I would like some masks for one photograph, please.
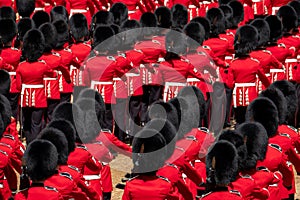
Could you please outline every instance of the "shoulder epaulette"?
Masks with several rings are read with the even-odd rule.
[[[200,196],[202,197],[199,198],[203,198],[213,193],[211,192],[207,192],[209,193],[206,193]]]
[[[226,35],[236,36],[235,35],[234,33],[230,31],[231,32],[227,32]]]
[[[254,58],[250,57],[250,59],[258,63],[260,63],[259,60],[258,60]]]
[[[237,196],[242,196],[240,192],[236,190],[230,190],[229,192],[232,194],[239,195]]]
[[[69,48],[65,48],[62,50],[72,53],[72,50]]]
[[[44,64],[45,64],[47,63],[43,60],[38,60],[38,62],[40,62]]]
[[[172,163],[167,162],[166,165],[174,168],[178,170],[179,172],[179,170],[178,166]]]
[[[11,49],[16,51],[20,49],[13,47],[11,47],[11,48]]]
[[[152,40],[153,44],[154,43],[162,45],[161,44],[160,42],[156,40]]]
[[[8,156],[7,152],[4,151],[0,149],[0,153],[5,154],[3,155]]]
[[[161,176],[156,176],[159,178],[169,183],[170,183],[170,180],[168,178]]]
[[[225,38],[220,37],[219,39],[225,41],[229,41]]]
[[[240,175],[242,178],[254,180],[253,177],[247,174],[240,174]]]
[[[175,148],[183,152],[185,151],[184,148],[176,146],[175,147]]]
[[[116,61],[116,59],[112,56],[107,56],[106,58],[109,60]]]
[[[15,140],[15,137],[12,135],[8,134],[4,134],[3,137],[6,138],[13,140]]]
[[[18,64],[22,64],[26,62],[27,61],[23,61]]]
[[[134,51],[141,53],[143,53],[143,51],[139,49],[134,49]]]
[[[59,57],[62,56],[60,54],[56,52],[52,52],[52,55]]]
[[[257,167],[258,172],[259,171],[263,171],[270,172],[269,169],[263,166],[259,166],[261,167]]]
[[[48,186],[44,186],[44,187],[46,190],[58,192],[58,190],[56,188]]]
[[[201,128],[197,128],[201,131],[207,133],[209,133],[209,129],[205,127],[199,127]]]
[[[112,132],[108,129],[102,129],[101,132],[104,132],[112,134]]]
[[[91,48],[91,45],[85,42],[81,44],[85,44],[83,45],[87,46]]]
[[[300,39],[300,37],[297,35],[292,35],[293,39],[294,38]]]
[[[137,178],[138,177],[140,176],[138,175],[137,175],[133,177],[128,180],[129,181],[131,181]]]
[[[86,146],[81,144],[79,144],[75,147],[86,150],[87,151],[88,150]]]
[[[290,135],[286,133],[281,133],[278,135],[289,138],[290,139],[291,139]]]
[[[197,52],[198,55],[207,55],[205,52],[201,51]]]
[[[282,47],[286,48],[286,45],[284,43],[280,43],[279,45],[278,43],[278,47]]]
[[[296,132],[297,132],[297,129],[295,127],[288,125],[287,127],[292,130]]]
[[[60,172],[59,175],[67,178],[71,180],[73,180],[72,176],[68,173],[66,172]]]
[[[104,144],[100,141],[97,141],[93,143],[96,144],[102,145]]]
[[[118,56],[125,58],[126,58],[126,54],[124,53],[119,53]]]
[[[79,174],[80,172],[79,168],[76,167],[72,165],[68,165],[69,168],[74,170],[78,172]]]
[[[282,152],[282,149],[279,145],[275,144],[269,144],[269,146],[281,152]]]
[[[186,140],[195,141],[197,141],[196,137],[192,135],[190,135],[186,137]]]
[[[267,53],[271,55],[273,54],[268,50],[263,50],[263,52]]]

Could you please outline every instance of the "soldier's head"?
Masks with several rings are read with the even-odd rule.
[[[17,33],[17,26],[15,22],[11,19],[7,19],[9,18],[5,19],[1,19],[0,22],[0,32],[1,42],[6,46],[11,46],[11,44],[14,38],[16,37]]]
[[[175,55],[181,55],[185,54],[187,50],[187,46],[186,41],[184,36],[185,35],[181,33],[176,31],[169,31],[166,35],[165,41],[165,45],[167,53],[171,53]]]
[[[57,36],[57,42],[55,48],[63,48],[66,42],[68,42],[69,38],[69,33],[68,24],[63,20],[56,20],[58,21],[54,21],[53,24],[56,30]]]
[[[39,30],[43,33],[45,40],[45,47],[44,52],[51,52],[53,48],[57,47],[56,46],[57,40],[57,32],[55,26],[51,23],[43,23],[39,28]]]
[[[188,12],[186,7],[180,4],[175,4],[171,9],[173,21],[173,27],[176,28],[183,29],[183,28],[188,22]]]
[[[211,27],[210,22],[207,18],[203,17],[196,17],[192,19],[191,22],[196,22],[203,26],[203,27],[205,31],[205,40],[207,40],[208,39],[210,35],[210,31]]]
[[[245,26],[241,26],[237,31],[234,40],[234,48],[236,56],[236,57],[243,56],[247,55],[248,54],[257,47],[258,37],[258,33],[256,29],[256,28],[251,25],[243,25]]]
[[[34,13],[32,17],[33,22],[34,21],[36,29],[37,28],[39,28],[42,24],[47,23],[51,22],[50,21],[50,17],[48,13],[44,11],[38,11]]]
[[[0,19],[11,19],[16,22],[16,14],[13,9],[12,7],[8,6],[4,6],[0,8]]]
[[[169,8],[164,6],[160,6],[162,7],[158,7],[154,12],[155,16],[156,14],[157,19],[157,23],[158,27],[163,28],[169,29],[172,25],[172,14]]]
[[[220,34],[225,32],[225,19],[223,11],[219,8],[212,8],[208,10],[206,14],[206,18],[211,22],[211,30],[210,37],[218,37],[219,35]]]
[[[297,26],[299,26],[300,24],[300,2],[296,0],[292,0],[294,1],[291,1],[287,4],[290,6],[295,10],[297,14],[298,22]]]
[[[28,62],[34,62],[36,61],[43,55],[45,47],[45,40],[42,32],[37,29],[31,29],[25,34],[23,42],[22,55]]]
[[[189,37],[187,39],[188,47],[192,50],[202,45],[205,39],[205,31],[202,25],[196,22],[191,22],[185,26],[184,29],[185,34]]]
[[[258,38],[259,38],[257,46],[260,47],[265,47],[267,44],[270,38],[270,28],[267,22],[263,19],[255,19],[255,20],[251,22],[251,25],[255,27],[257,29],[258,33]]]
[[[10,104],[8,100],[4,95],[0,94],[0,111],[1,109],[0,116],[0,138],[1,138],[7,127],[11,122],[11,118],[12,114]]]
[[[124,4],[120,2],[113,4],[111,8],[110,7],[110,12],[113,14],[114,18],[114,23],[118,25],[120,25],[125,22],[128,18],[128,9],[125,4]]]
[[[135,20],[126,20],[121,26],[121,32],[122,46],[123,47],[126,49],[131,49],[132,47],[137,41],[140,38],[141,30],[140,28],[141,26],[139,22]]]
[[[228,29],[232,27],[233,25],[233,12],[232,8],[228,5],[223,5],[219,7],[223,12],[224,13],[225,21],[225,28]]]
[[[51,9],[50,14],[51,22],[53,22],[59,20],[63,20],[68,23],[69,21],[69,15],[67,9],[63,6],[56,6]]]
[[[154,27],[157,27],[157,20],[156,15],[150,12],[145,12],[147,13],[143,13],[140,19],[140,24],[142,28],[142,37],[148,37],[153,35],[157,33],[157,29]]]
[[[232,8],[233,14],[233,18],[232,22],[233,24],[233,28],[237,28],[239,23],[243,21],[244,19],[244,8],[242,3],[238,1],[232,1],[227,4]]]
[[[25,17],[30,17],[33,12],[34,12],[35,8],[35,0],[16,0],[16,3],[17,11],[22,18]]]
[[[17,25],[17,30],[18,28],[17,35],[17,40],[22,41],[23,41],[23,38],[27,32],[28,31],[34,28],[35,28],[35,24],[34,24],[33,20],[27,17],[21,19],[20,20]]]
[[[114,23],[114,18],[113,13],[108,11],[102,10],[100,11],[99,11],[94,15],[93,19],[93,23],[96,25],[110,25]]]
[[[57,172],[56,167],[57,169],[58,154],[55,146],[50,142],[46,140],[36,139],[29,144],[24,154],[24,158],[25,164],[27,167],[27,171],[28,175],[33,182],[39,181],[43,181],[55,174]]]
[[[72,16],[69,23],[70,27],[70,34],[75,42],[82,41],[89,35],[88,28],[87,20],[85,16],[86,15],[84,15],[80,13],[77,13],[73,15]]]
[[[270,15],[265,18],[265,19],[269,26],[270,30],[270,37],[269,41],[272,43],[277,42],[278,39],[282,37],[283,33],[283,28],[282,23],[279,18],[279,17],[274,15]]]
[[[93,39],[93,45],[94,50],[101,52],[111,51],[114,49],[115,45],[115,38],[113,29],[109,26],[104,26],[98,26],[94,32]]]
[[[293,7],[287,5],[280,7],[280,8],[277,13],[277,15],[280,19],[282,21],[283,29],[283,33],[289,33],[295,29],[298,25],[298,19],[297,14]]]

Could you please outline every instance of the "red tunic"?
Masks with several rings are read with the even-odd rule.
[[[288,49],[292,49],[294,52],[293,56],[291,57],[296,57],[298,52],[300,48],[300,37],[297,35],[286,35],[284,36],[278,40],[279,45],[281,43],[283,43]]]
[[[281,43],[280,44],[272,46],[268,46],[266,49],[271,52],[274,57],[278,59],[279,62],[284,63],[284,62],[288,57],[292,57],[293,53],[293,51],[292,51],[285,46],[285,44]]]
[[[203,45],[208,46],[211,48],[214,53],[214,55],[224,60],[225,56],[229,54],[228,51],[228,49],[232,48],[229,43],[229,41],[225,38],[217,37],[219,38],[211,38],[203,42]]]
[[[226,191],[225,188],[216,191],[210,192],[206,194],[201,196],[199,199],[202,200],[241,200],[243,199],[239,191],[228,190],[226,187],[226,189]]]
[[[27,190],[17,193],[14,199],[17,200],[39,200],[43,199],[52,200],[63,200],[63,198],[56,188],[45,186],[42,184],[32,184],[30,188]]]

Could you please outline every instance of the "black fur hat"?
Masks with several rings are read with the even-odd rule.
[[[120,35],[121,35],[122,41],[122,47],[125,47],[125,50],[130,49],[132,49],[132,46],[136,43],[140,36],[141,32],[140,26],[141,27],[139,22],[135,20],[126,20],[121,26],[121,31],[122,31]]]
[[[170,103],[169,102],[157,101],[150,106],[148,113],[150,120],[157,119],[161,119],[166,120],[172,123],[176,129],[176,131],[179,127],[179,121],[177,111],[177,109]]]
[[[11,123],[11,119],[12,113],[10,104],[7,98],[1,94],[0,95],[0,138],[1,138],[8,125]]]
[[[158,131],[163,136],[166,141],[167,154],[166,156],[167,160],[173,153],[175,148],[175,144],[177,140],[176,135],[176,129],[170,121],[163,119],[156,118],[158,119],[153,119],[146,124],[145,127],[147,129],[153,129]]]
[[[23,41],[24,42],[23,44],[22,55],[27,61],[32,62],[36,61],[43,55],[45,47],[45,40],[43,35],[42,32],[37,29],[30,29],[25,35]]]
[[[18,31],[18,40],[23,41],[23,39],[26,33],[30,30],[34,28],[35,28],[35,26],[33,20],[27,17],[21,19],[20,20],[17,25]]]
[[[268,145],[268,137],[267,132],[263,126],[259,123],[255,122],[252,122],[248,123],[244,123],[239,126],[237,130],[237,132],[243,136],[247,149],[247,158],[242,164],[242,169],[240,170],[248,170],[255,169],[256,167],[257,161],[259,160],[261,161],[265,159]]]
[[[220,0],[218,1],[219,5],[220,6],[225,5],[232,1],[233,0]]]
[[[219,34],[225,32],[225,19],[223,11],[219,8],[212,8],[208,10],[206,14],[206,18],[211,22],[211,29],[210,36],[213,37],[218,37]]]
[[[281,7],[280,8],[277,13],[277,16],[281,19],[283,27],[283,31],[284,33],[288,33],[291,30],[297,28],[298,24],[298,19],[296,11],[290,6],[286,5]]]
[[[85,128],[84,121],[84,116],[81,109],[79,108],[77,104],[67,103],[69,102],[63,102],[65,103],[60,103],[55,109],[53,113],[53,120],[58,119],[63,119],[68,121],[71,122],[74,127],[76,131],[76,140],[77,142],[81,142],[80,136],[83,135],[84,135]]]
[[[155,16],[156,14],[157,19],[157,23],[158,27],[163,28],[170,28],[172,25],[172,15],[171,11],[168,7],[162,6],[160,7],[158,7],[154,12]]]
[[[166,51],[169,52],[179,55],[181,54],[185,54],[187,50],[187,46],[185,38],[183,34],[179,32],[175,31],[169,31],[166,35],[165,41]]]
[[[9,94],[11,81],[9,73],[6,70],[0,69],[0,94],[6,96],[4,97],[8,97]]]
[[[142,36],[148,36],[153,35],[157,33],[157,29],[156,29],[152,27],[157,27],[157,19],[155,14],[150,12],[147,12],[143,13],[140,19],[140,24],[142,28]]]
[[[243,25],[245,26],[241,26],[237,31],[234,40],[234,45],[235,53],[237,56],[246,55],[256,48],[257,47],[258,39],[258,33],[255,27],[254,27],[250,25]]]
[[[88,28],[87,20],[85,16],[86,15],[84,15],[80,13],[77,13],[71,16],[69,24],[70,26],[70,33],[72,37],[73,37],[75,41],[79,41],[82,38],[87,37],[89,33]]]
[[[278,112],[276,107],[272,101],[267,98],[263,97],[259,97],[250,103],[251,104],[247,107],[246,116],[246,122],[258,122],[262,124],[266,130],[268,135],[268,137],[270,137],[274,136],[277,132],[278,125],[279,123]]]
[[[16,3],[17,11],[22,18],[25,17],[30,17],[33,12],[34,12],[35,8],[35,0],[16,0]]]
[[[221,5],[219,8],[223,11],[225,19],[225,28],[228,29],[232,27],[233,25],[233,12],[232,8],[228,5]]]
[[[227,141],[234,145],[237,151],[238,157],[238,165],[240,171],[243,167],[243,165],[247,157],[247,148],[244,142],[243,136],[236,131],[234,130],[224,130],[219,136],[217,140],[218,141]]]
[[[188,13],[187,8],[183,5],[179,4],[175,4],[171,9],[173,21],[173,27],[176,28],[183,29],[183,28],[188,22]]]
[[[51,22],[50,21],[50,17],[48,13],[44,11],[37,11],[37,13],[36,11],[32,17],[33,22],[34,21],[36,29],[37,28],[39,28],[42,24],[47,23]]]
[[[53,48],[57,47],[56,46],[57,40],[57,33],[56,29],[54,25],[50,23],[43,23],[39,28],[39,30],[43,33],[45,40],[45,48],[44,52],[51,52]]]
[[[189,47],[196,47],[202,45],[205,39],[205,31],[202,25],[196,22],[191,22],[185,26],[184,29],[185,34],[188,36],[188,41]]]
[[[67,9],[63,6],[56,6],[51,9],[50,14],[51,22],[53,22],[59,20],[63,20],[68,23],[69,19],[69,15]]]
[[[244,8],[242,3],[238,1],[232,1],[227,4],[232,8],[233,12],[233,19],[232,21],[233,27],[238,27],[238,24],[244,20]]]
[[[4,6],[0,8],[0,19],[11,19],[16,22],[16,14],[13,9],[12,7],[8,6]]]
[[[205,31],[205,40],[207,40],[208,39],[210,35],[210,31],[211,27],[210,22],[207,18],[203,17],[196,17],[192,19],[191,22],[196,22],[202,25]]]
[[[286,121],[287,111],[287,103],[285,98],[282,92],[278,89],[274,87],[270,87],[265,90],[261,92],[259,96],[268,98],[274,103],[277,108],[277,109],[279,116],[279,124],[284,124]]]
[[[265,47],[269,41],[270,39],[270,28],[268,23],[263,19],[255,19],[255,20],[251,22],[251,25],[255,27],[257,29],[259,38],[257,46],[260,47]]]
[[[69,121],[62,119],[55,119],[50,122],[47,127],[52,128],[58,129],[59,130],[63,132],[68,142],[68,154],[69,154],[75,150],[75,143],[76,131],[74,127]]]
[[[133,171],[135,173],[141,173],[154,172],[156,171],[163,166],[167,158],[167,149],[165,148],[166,144],[166,140],[165,139],[158,131],[151,129],[142,129],[142,130],[138,132],[135,136],[133,140],[132,147],[132,158],[134,166]]]
[[[272,15],[270,15],[265,18],[265,19],[269,26],[270,30],[270,42],[277,42],[278,39],[282,37],[283,33],[283,28],[282,23],[278,16]]]
[[[275,87],[281,91],[285,97],[286,98],[287,108],[287,114],[285,124],[295,126],[295,117],[298,105],[298,101],[296,89],[294,85],[290,82],[286,80],[280,80],[282,81],[277,81],[273,83],[272,83],[270,87]]]
[[[2,41],[4,45],[10,42],[16,37],[17,33],[17,26],[15,22],[11,19],[1,19],[0,22],[0,33],[1,41]]]
[[[238,173],[238,157],[236,148],[230,143],[226,141],[219,141],[212,146],[209,151],[206,158],[206,170],[207,178],[219,185],[226,185],[235,180]]]
[[[298,27],[300,24],[300,2],[297,0],[292,0],[294,1],[290,1],[288,4],[289,6],[293,7],[297,14],[298,20]]]
[[[114,18],[114,23],[118,25],[120,25],[124,23],[128,18],[128,9],[126,5],[120,2],[113,4],[111,8],[110,7],[110,12],[113,14]]]
[[[101,51],[105,51],[107,50],[109,51],[113,49],[115,40],[114,33],[113,29],[109,26],[98,26],[94,32],[93,39],[93,47],[97,50]]]
[[[80,92],[77,98],[77,99],[84,98],[88,98],[95,99],[100,105],[104,110],[105,108],[105,106],[103,98],[99,92],[90,88],[86,88],[81,91]]]
[[[58,159],[57,164],[60,165],[66,165],[67,163],[69,153],[68,148],[68,142],[63,132],[57,129],[48,127],[42,130],[38,137],[40,139],[46,140],[52,143],[56,147],[58,155]]]
[[[102,11],[98,11],[94,16],[93,24],[94,23],[96,25],[110,25],[114,23],[114,18],[113,13],[109,12],[110,11],[100,10]]]
[[[63,20],[56,20],[58,21],[54,21],[53,24],[56,29],[57,35],[57,42],[55,48],[62,48],[64,45],[69,39],[69,35],[68,24]]]
[[[56,170],[58,158],[58,154],[55,146],[50,142],[46,140],[36,139],[29,144],[25,152],[24,157],[25,163],[27,167],[27,172],[29,176],[32,181],[42,181],[50,177],[55,174],[57,170]]]

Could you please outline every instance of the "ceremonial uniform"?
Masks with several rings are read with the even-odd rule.
[[[239,191],[230,190],[226,187],[223,188],[221,187],[214,189],[213,191],[201,196],[199,199],[202,200],[240,200],[244,199],[240,193]]]
[[[270,51],[275,58],[277,58],[278,61],[282,63],[284,63],[286,59],[287,58],[288,58],[292,57],[293,53],[293,51],[292,50],[287,48],[283,43],[279,43],[281,44],[275,44],[267,47],[266,50]]]
[[[300,37],[296,35],[287,34],[286,33],[283,37],[278,40],[278,44],[282,43],[289,49],[293,50],[293,56],[291,57],[296,57],[297,54],[300,48]]]
[[[203,42],[203,45],[208,46],[211,48],[214,53],[215,56],[221,58],[223,60],[225,59],[225,55],[228,55],[228,49],[233,48],[229,46],[229,43],[227,39],[225,38],[218,37],[216,38],[211,38]]]

